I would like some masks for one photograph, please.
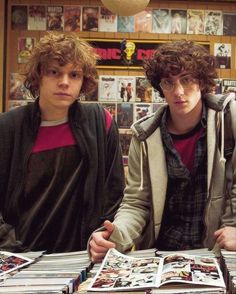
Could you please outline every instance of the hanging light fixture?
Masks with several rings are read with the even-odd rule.
[[[123,16],[130,16],[142,11],[145,9],[150,1],[151,0],[101,0],[104,6],[112,12],[118,15]]]

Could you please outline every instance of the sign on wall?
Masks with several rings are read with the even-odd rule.
[[[100,58],[98,62],[98,68],[127,68],[131,69],[142,68],[143,60],[150,58],[156,50],[162,44],[167,41],[156,40],[158,41],[137,40],[123,39],[124,40],[114,39],[87,39],[88,42],[93,46]],[[209,49],[209,43],[199,43],[205,46]]]

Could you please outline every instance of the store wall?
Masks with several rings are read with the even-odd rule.
[[[88,38],[100,38],[105,39],[109,38],[116,39],[124,39],[159,40],[166,41],[178,39],[186,39],[209,43],[211,53],[214,53],[214,43],[228,43],[232,44],[232,48],[231,69],[219,69],[219,76],[222,78],[232,79],[236,77],[236,63],[235,59],[236,49],[236,37],[232,36],[195,35],[188,34],[184,35],[172,34],[159,34],[136,32],[132,33],[94,32],[88,32],[77,32],[81,37]],[[23,71],[24,65],[17,63],[17,39],[20,37],[34,37],[38,40],[45,32],[41,31],[33,31],[16,29],[14,30],[11,29],[11,5],[32,5],[32,0],[8,0],[8,27],[7,54],[6,58],[7,62],[6,79],[6,97],[9,98],[10,78],[10,73],[20,73]],[[189,9],[220,10],[224,12],[229,12],[236,11],[236,3],[224,3],[223,1],[215,2],[181,1],[171,1],[151,0],[149,4],[149,8],[154,8]],[[33,4],[54,5],[95,5],[100,6],[102,5],[101,1],[95,0],[79,0],[81,1],[73,0],[50,0],[36,0]],[[142,71],[141,69],[136,70],[112,69],[99,69],[99,75],[140,75]],[[0,7],[0,14],[2,15],[4,11],[3,7]],[[0,82],[0,91],[3,87],[1,83],[3,79],[1,77]],[[1,55],[3,50],[2,42],[1,43],[0,53]],[[6,111],[8,108],[8,98],[6,104]],[[1,17],[0,22],[3,22],[4,17]],[[0,1],[1,5],[3,5],[4,1]],[[2,107],[2,103],[1,101],[0,107]]]

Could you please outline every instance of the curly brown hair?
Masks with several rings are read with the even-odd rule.
[[[86,41],[82,40],[74,33],[66,34],[62,33],[48,32],[45,36],[41,38],[34,48],[31,56],[25,70],[25,80],[24,85],[31,93],[36,98],[39,94],[39,87],[42,77],[46,70],[49,64],[55,61],[61,66],[71,63],[75,65],[79,65],[82,69],[84,78],[81,90],[81,93],[85,94],[89,94],[95,90],[98,82],[98,74],[96,68],[96,63],[98,59],[98,56],[93,48]]]
[[[161,96],[164,96],[162,90],[159,85],[163,77],[168,77],[171,75],[177,75],[184,71],[192,74],[194,78],[198,79],[201,87],[201,92],[203,96],[207,93],[212,92],[215,85],[214,79],[216,79],[218,75],[217,76],[215,57],[209,54],[208,50],[203,46],[199,44],[195,43],[191,41],[182,40],[163,44],[159,46],[155,52],[152,58],[144,61],[144,68],[146,76],[152,86],[160,92]]]

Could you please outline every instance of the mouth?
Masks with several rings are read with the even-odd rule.
[[[177,101],[173,103],[177,104],[184,104],[188,102],[185,101]]]
[[[71,95],[67,93],[59,92],[55,93],[54,94],[54,95],[59,96],[65,96],[70,97]]]

